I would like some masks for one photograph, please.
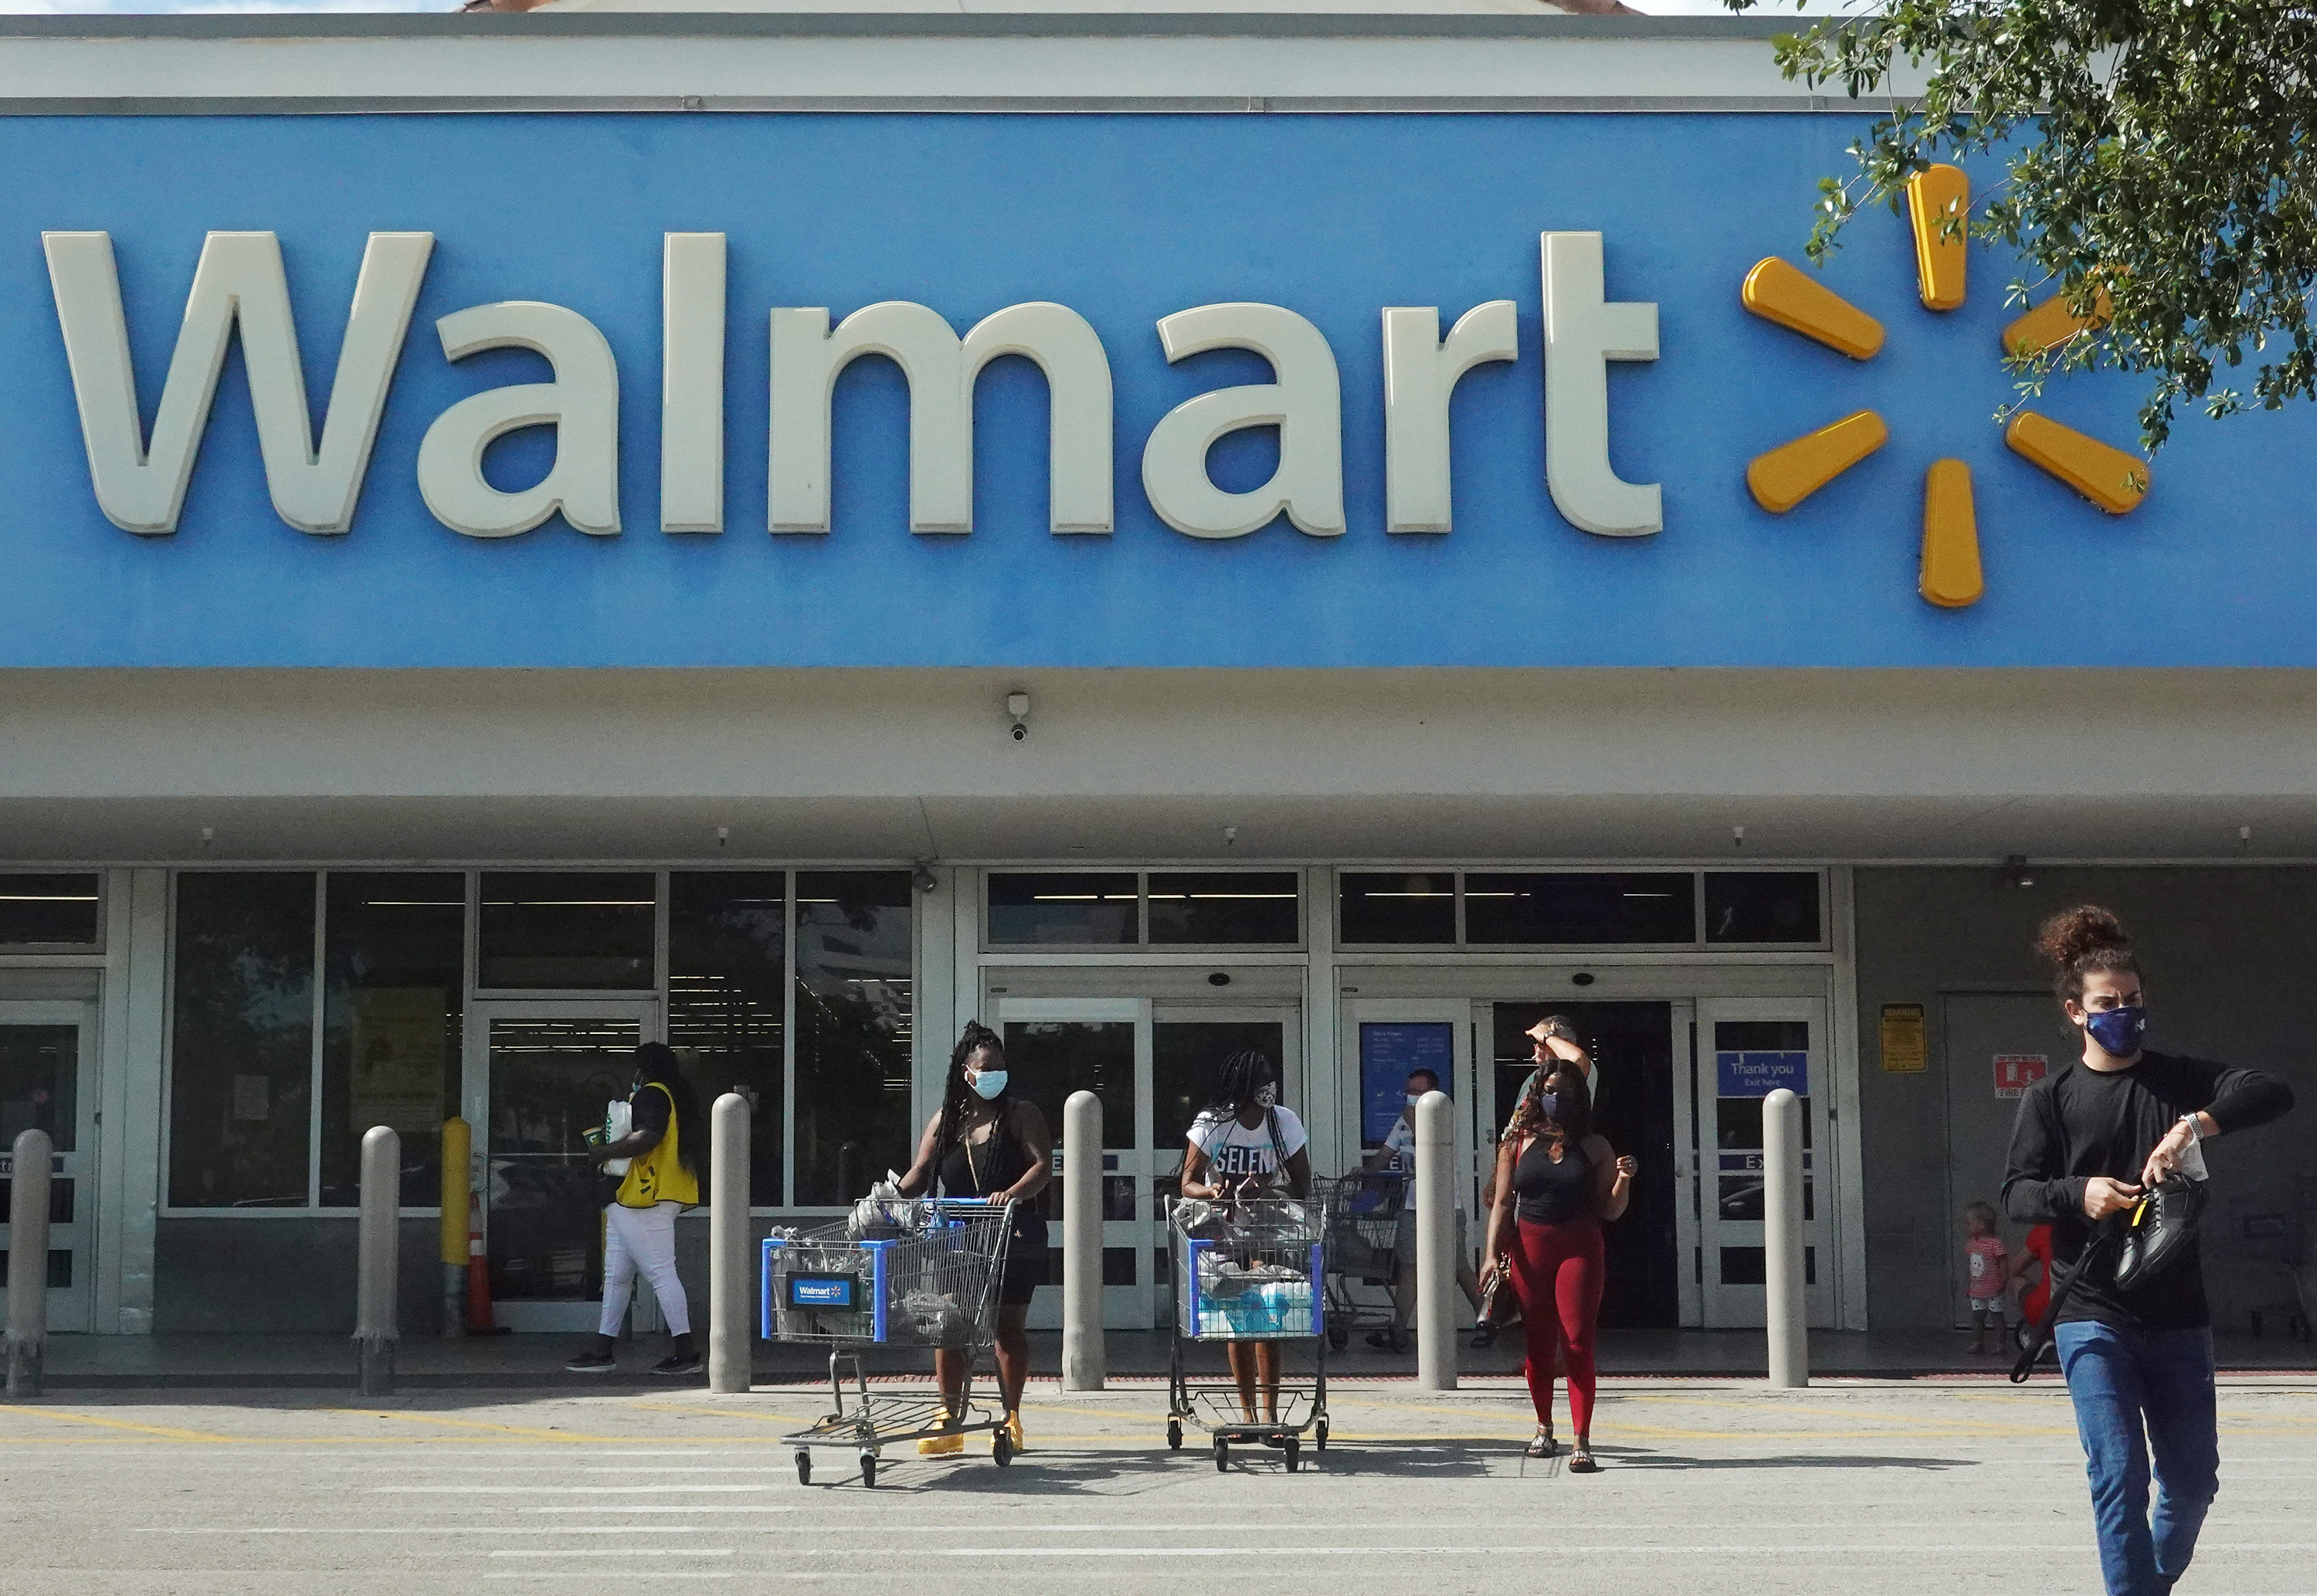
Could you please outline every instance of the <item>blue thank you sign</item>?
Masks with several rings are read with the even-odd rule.
[[[1807,1051],[1723,1051],[1716,1053],[1717,1094],[1725,1098],[1760,1098],[1782,1087],[1803,1096],[1809,1095]]]

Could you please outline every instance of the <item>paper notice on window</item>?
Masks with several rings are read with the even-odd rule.
[[[440,987],[356,989],[351,995],[351,1067],[349,1097],[351,1128],[360,1131],[381,1124],[403,1133],[430,1129],[439,1126],[444,1115],[443,1098],[447,1057],[447,994]]]

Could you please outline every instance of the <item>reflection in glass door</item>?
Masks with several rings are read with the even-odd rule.
[[[94,1081],[83,1078],[83,1060],[90,1056],[88,1009],[78,1003],[0,1003],[0,1279],[20,1264],[8,1243],[7,1204],[13,1185],[13,1146],[18,1134],[33,1128],[48,1132],[52,1141],[49,1255],[32,1266],[47,1271],[49,1326],[53,1331],[81,1333],[92,1329],[94,1260]]]
[[[586,1003],[477,1003],[468,1030],[469,1116],[486,1172],[485,1229],[497,1323],[517,1330],[582,1330],[593,1328],[602,1288],[603,1211],[607,1184],[584,1154],[584,1132],[603,1123],[609,1101],[626,1096],[632,1068],[628,1054],[648,1036],[654,1015],[650,1003],[610,1001]]]
[[[1833,1189],[1829,1151],[1823,1004],[1813,999],[1727,999],[1699,1002],[1695,1107],[1700,1169],[1699,1267],[1704,1322],[1707,1327],[1759,1327],[1766,1320],[1762,1104],[1770,1092],[1785,1086],[1803,1101],[1803,1193],[1806,1293],[1811,1324],[1823,1328],[1833,1324],[1832,1248],[1828,1199]]]
[[[1054,1140],[1059,1171],[1063,1104],[1078,1090],[1095,1092],[1103,1107],[1104,1319],[1107,1328],[1147,1328],[1153,1323],[1155,1277],[1150,1260],[1155,1215],[1149,1190],[1153,1172],[1149,1002],[1138,999],[1000,999],[997,1000],[998,1030],[1005,1039],[1012,1088],[1040,1107]],[[1061,1193],[1057,1181],[1042,1195],[1053,1245],[1051,1283],[1060,1286]],[[1041,1291],[1032,1304],[1030,1324],[1044,1329],[1060,1325],[1060,1291]]]
[[[1059,1172],[1062,1103],[1078,1089],[1094,1091],[1104,1105],[1104,1223],[1105,1319],[1108,1328],[1150,1329],[1165,1299],[1166,1248],[1158,1223],[1163,1201],[1177,1192],[1190,1122],[1205,1104],[1221,1064],[1240,1048],[1260,1048],[1281,1070],[1283,1102],[1300,1109],[1302,1076],[1296,1007],[1291,1004],[1220,1003],[1122,998],[999,999],[997,1003],[1014,1087],[1040,1107],[1056,1140]],[[1061,1195],[1058,1180],[1042,1197],[1054,1246],[1052,1283],[1060,1285]],[[1029,1324],[1036,1329],[1059,1326],[1060,1293],[1042,1292],[1033,1305]]]

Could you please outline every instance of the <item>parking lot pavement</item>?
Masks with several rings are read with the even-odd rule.
[[[1165,1443],[1163,1392],[1146,1386],[1027,1404],[1028,1453],[1001,1469],[980,1434],[957,1457],[923,1460],[908,1443],[884,1449],[874,1489],[864,1488],[851,1449],[821,1451],[806,1486],[782,1437],[823,1412],[825,1400],[794,1390],[717,1397],[700,1391],[479,1400],[442,1393],[364,1404],[300,1395],[202,1392],[199,1400],[62,1400],[0,1407],[0,1530],[10,1595],[505,1591],[507,1580],[591,1593],[667,1578],[854,1590],[948,1587],[1127,1592],[1260,1580],[1266,1592],[1487,1592],[1569,1580],[1642,1592],[2097,1592],[2082,1469],[2063,1393],[2049,1386],[1821,1385],[1795,1394],[1725,1384],[1605,1390],[1594,1438],[1606,1471],[1588,1477],[1520,1457],[1530,1425],[1523,1395],[1499,1387],[1427,1399],[1403,1388],[1337,1392],[1325,1453],[1233,1447],[1221,1472],[1195,1428],[1177,1452]],[[2183,1591],[2266,1596],[2316,1592],[2317,1384],[2232,1384],[2223,1391],[2223,1489]]]

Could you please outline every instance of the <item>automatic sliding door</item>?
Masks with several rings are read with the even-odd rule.
[[[1151,1254],[1156,1227],[1150,1188],[1155,1162],[1151,1150],[1150,1005],[1145,999],[996,999],[997,1027],[1004,1039],[1012,1087],[1040,1108],[1053,1136],[1060,1171],[1063,1104],[1078,1090],[1092,1091],[1103,1105],[1103,1235],[1104,1323],[1109,1328],[1149,1328],[1153,1322],[1156,1277]],[[1051,1284],[1060,1285],[1061,1196],[1059,1180],[1041,1196],[1055,1247]],[[1060,1325],[1060,1291],[1042,1291],[1033,1302],[1029,1322],[1035,1328]]]
[[[0,1246],[8,1271],[25,1266],[46,1272],[49,1324],[52,1330],[76,1333],[92,1329],[94,1268],[94,1102],[93,1053],[89,1007],[76,1003],[0,1002]],[[7,1198],[13,1185],[13,1145],[19,1133],[34,1128],[48,1132],[52,1143],[48,1256],[39,1260],[19,1260],[8,1244]]]
[[[604,1180],[584,1152],[583,1133],[603,1123],[608,1102],[627,1096],[633,1067],[629,1054],[649,1035],[655,1015],[649,1002],[563,1003],[476,1003],[469,1021],[469,1112],[485,1164],[484,1217],[493,1297],[499,1324],[517,1330],[572,1331],[594,1329],[602,1290]]]
[[[1727,999],[1699,1002],[1696,1112],[1702,1158],[1699,1271],[1704,1324],[1710,1327],[1754,1327],[1766,1324],[1765,1179],[1763,1155],[1763,1101],[1780,1086],[1793,1091],[1803,1101],[1803,1203],[1808,1323],[1818,1328],[1833,1325],[1833,1230],[1828,1217],[1833,1181],[1826,1112],[1830,1081],[1825,1061],[1823,1003],[1799,999]]]

